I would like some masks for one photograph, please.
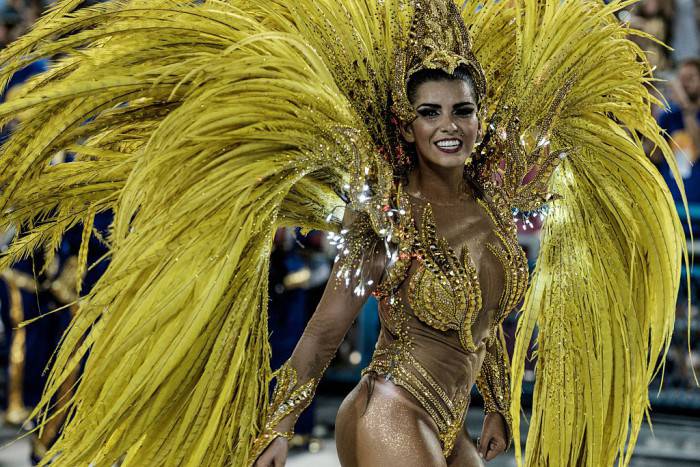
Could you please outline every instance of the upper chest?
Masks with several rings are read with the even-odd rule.
[[[482,310],[495,310],[495,322],[500,322],[519,300],[526,286],[527,272],[524,254],[518,244],[515,230],[504,221],[513,219],[509,213],[500,213],[483,199],[470,204],[450,206],[435,206],[405,197],[402,206],[407,213],[399,229],[398,256],[388,270],[382,289],[387,291],[401,287],[406,289],[410,308],[420,320],[437,329],[458,331],[463,347],[468,350],[474,347],[471,330]]]
[[[453,253],[464,260],[469,259],[479,273],[491,271],[500,265],[495,257],[491,254],[489,244],[493,247],[501,247],[502,241],[499,237],[499,227],[496,220],[489,208],[478,201],[446,206],[437,205],[413,199],[411,203],[411,207],[413,230],[412,235],[414,248],[430,248],[430,244],[434,244],[444,253]]]

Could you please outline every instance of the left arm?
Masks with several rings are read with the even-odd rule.
[[[512,440],[512,419],[510,413],[510,383],[509,362],[502,330],[500,324],[494,338],[488,343],[486,353],[476,385],[484,400],[484,407],[486,415],[478,448],[480,455],[488,462],[506,450]]]

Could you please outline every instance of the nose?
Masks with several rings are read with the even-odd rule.
[[[453,119],[452,117],[448,116],[442,126],[442,131],[446,133],[452,133],[459,132],[459,128],[457,124]]]

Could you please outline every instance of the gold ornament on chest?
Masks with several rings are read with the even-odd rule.
[[[444,239],[438,238],[431,206],[427,205],[423,213],[420,231],[415,235],[413,252],[419,267],[410,280],[408,294],[410,306],[417,318],[434,328],[444,331],[458,331],[461,345],[468,351],[476,350],[471,333],[471,328],[481,307],[482,299],[476,268],[472,263],[468,248],[464,246],[461,256],[457,256]]]
[[[456,332],[462,347],[468,352],[475,352],[478,348],[473,339],[472,329],[483,309],[484,296],[475,262],[480,261],[483,267],[492,268],[485,264],[483,256],[474,254],[467,245],[462,246],[461,254],[457,255],[446,240],[438,234],[431,204],[427,203],[418,222],[411,203],[406,195],[400,193],[397,197],[399,209],[405,213],[397,224],[396,237],[398,241],[397,260],[390,268],[375,294],[380,299],[390,297],[397,292],[404,280],[408,279],[407,304],[416,318],[434,329],[445,332]],[[504,275],[504,287],[493,319],[489,319],[490,327],[495,328],[515,306],[524,293],[528,277],[525,254],[518,244],[515,227],[506,224],[506,211],[502,212],[485,200],[477,199],[479,204],[491,220],[496,240],[491,242],[482,241],[470,242],[471,246],[485,244],[486,248],[497,260]]]

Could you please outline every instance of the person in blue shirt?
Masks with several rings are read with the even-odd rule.
[[[673,100],[668,110],[659,116],[659,124],[675,142],[673,146],[685,186],[688,203],[700,203],[700,167],[696,162],[700,154],[700,59],[688,59],[681,63],[678,74],[678,79],[672,82]],[[660,169],[670,188],[676,202],[681,202],[680,192],[670,172],[668,164],[662,163]]]

